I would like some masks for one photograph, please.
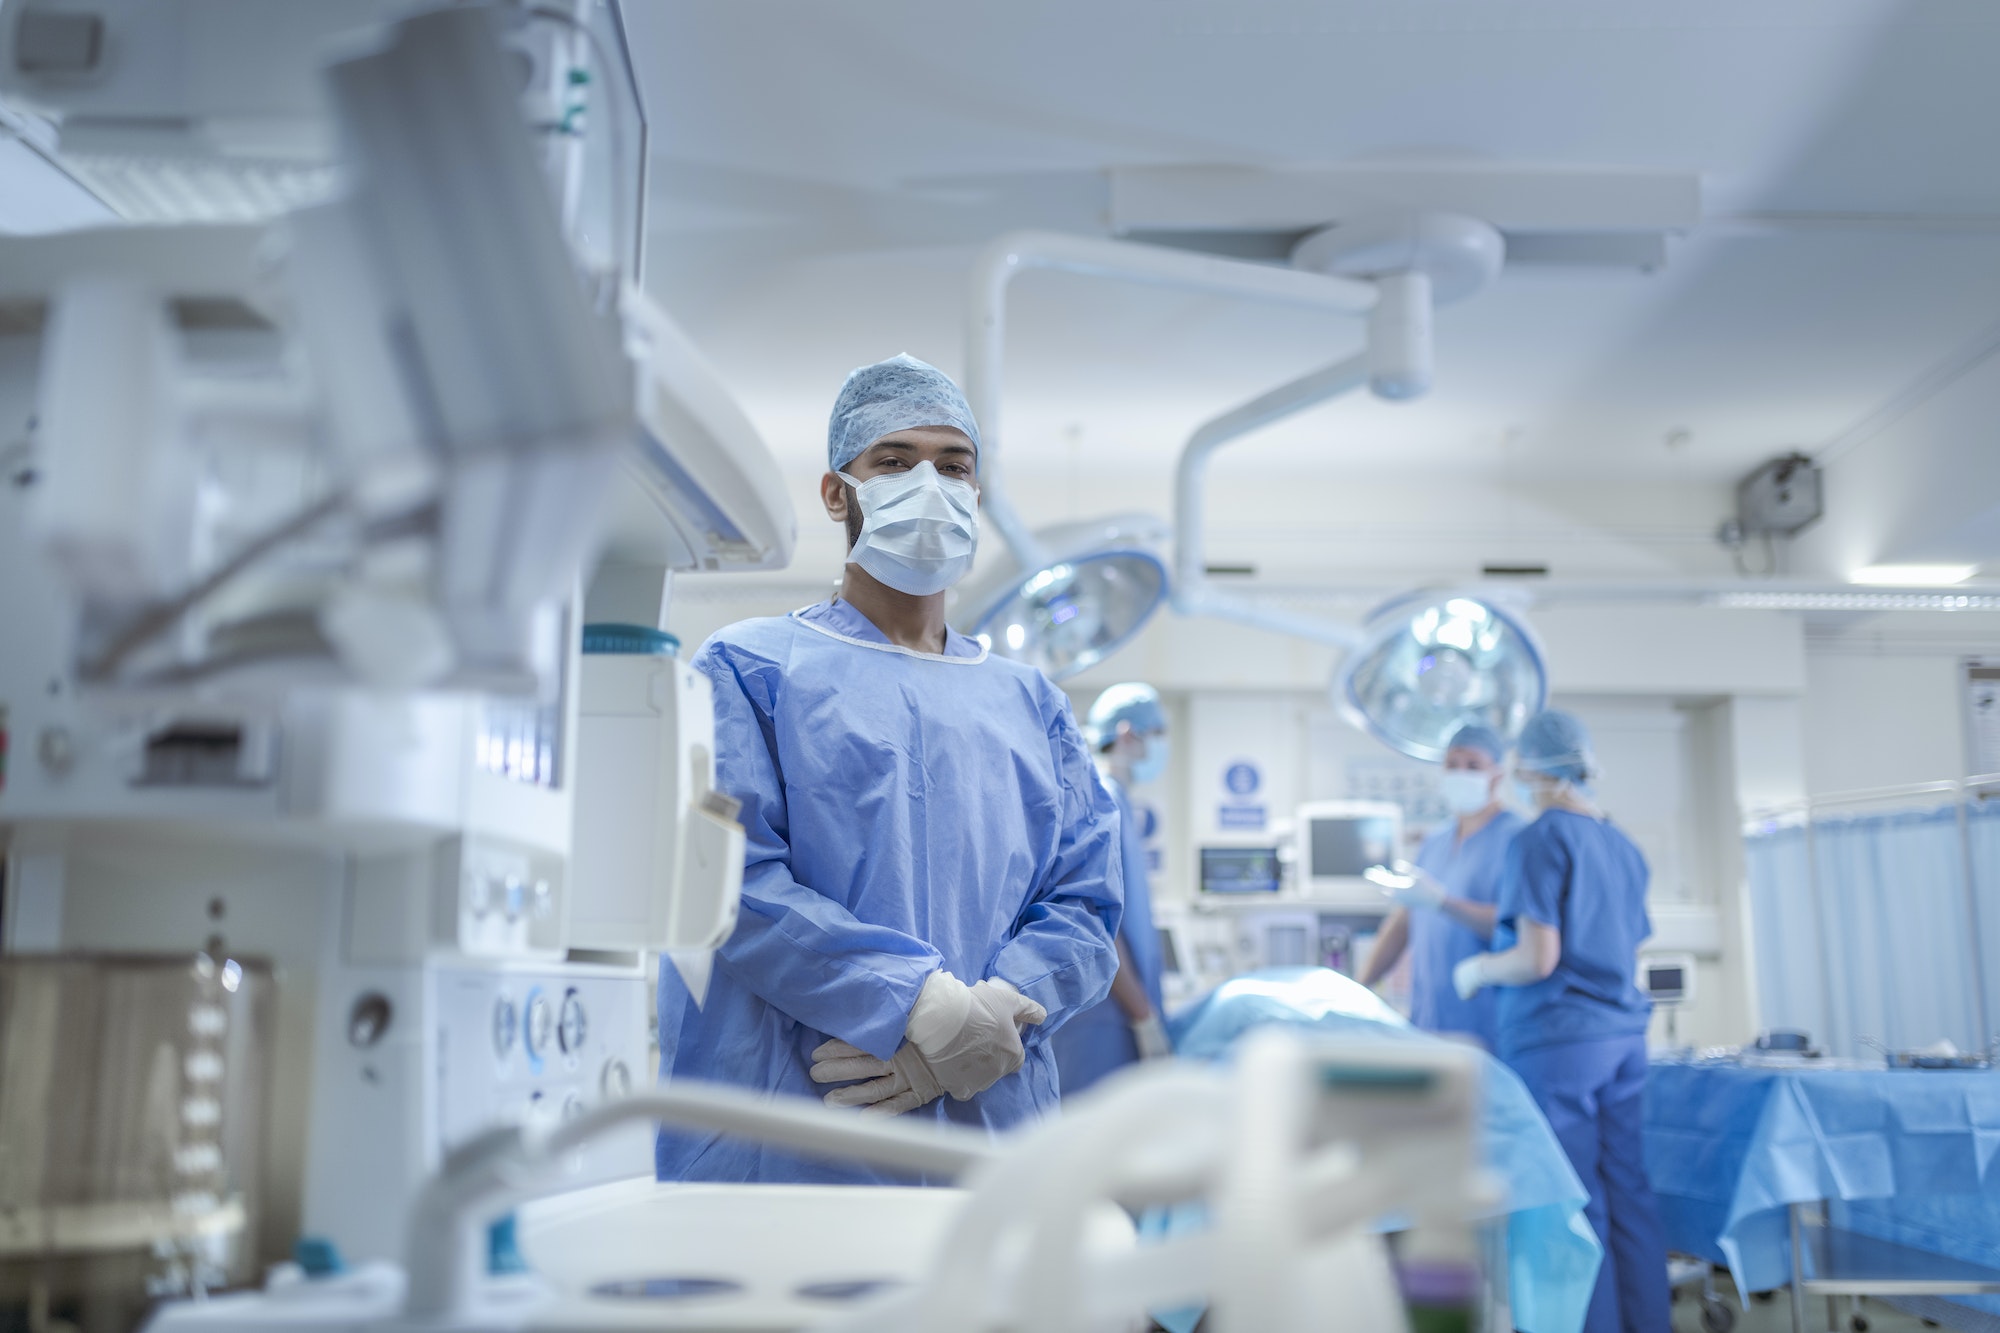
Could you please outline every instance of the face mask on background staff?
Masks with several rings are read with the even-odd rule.
[[[886,473],[861,482],[842,471],[838,475],[852,487],[863,518],[862,530],[847,558],[888,587],[917,597],[938,593],[958,582],[970,570],[976,553],[979,525],[977,492],[970,483],[942,478],[932,463],[925,461],[905,471]]]
[[[1441,779],[1441,792],[1446,805],[1455,815],[1468,815],[1483,809],[1493,800],[1492,774],[1477,769],[1444,770]]]
[[[1167,738],[1164,734],[1154,734],[1146,738],[1144,753],[1131,763],[1131,777],[1135,785],[1152,783],[1160,779],[1166,770],[1170,753]]]

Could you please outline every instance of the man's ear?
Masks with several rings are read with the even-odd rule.
[[[835,473],[828,471],[821,479],[820,488],[824,508],[830,519],[845,524],[848,507],[852,500],[851,489]]]

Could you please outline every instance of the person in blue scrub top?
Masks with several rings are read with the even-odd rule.
[[[1172,1054],[1162,1017],[1160,942],[1153,923],[1143,828],[1130,801],[1132,784],[1154,782],[1164,773],[1168,757],[1167,718],[1156,691],[1148,684],[1133,682],[1114,685],[1101,692],[1088,711],[1084,729],[1102,777],[1121,813],[1124,912],[1117,940],[1119,965],[1107,1000],[1079,1014],[1056,1035],[1053,1042],[1064,1097],[1075,1095],[1117,1069],[1141,1060]]]
[[[1586,1216],[1606,1248],[1584,1327],[1589,1333],[1667,1333],[1670,1291],[1663,1231],[1644,1165],[1642,1107],[1650,1003],[1635,984],[1637,947],[1652,933],[1645,902],[1649,871],[1640,849],[1593,804],[1588,787],[1595,769],[1586,730],[1569,714],[1548,710],[1531,719],[1519,740],[1515,771],[1540,813],[1513,841],[1502,881],[1494,951],[1466,958],[1456,971],[1458,993],[1469,998],[1487,986],[1498,987],[1499,1054],[1529,1088],[1590,1195]]]
[[[1450,740],[1443,760],[1442,793],[1454,817],[1427,836],[1412,864],[1398,864],[1396,878],[1384,881],[1399,905],[1385,922],[1361,980],[1372,987],[1392,970],[1407,950],[1411,959],[1411,1020],[1423,1030],[1472,1037],[1489,1051],[1496,1049],[1495,997],[1489,992],[1461,999],[1453,984],[1453,970],[1463,958],[1486,951],[1493,932],[1505,851],[1526,821],[1503,805],[1505,744],[1494,730],[1477,724],[1462,727]]]
[[[1035,668],[998,657],[945,626],[944,591],[969,569],[978,539],[978,431],[959,388],[936,368],[906,356],[856,370],[843,384],[830,419],[823,508],[847,532],[847,562],[837,596],[786,616],[745,621],[716,632],[692,661],[713,685],[718,789],[741,801],[747,854],[738,927],[717,953],[705,996],[692,995],[675,969],[663,969],[658,996],[663,1078],[707,1080],[843,1106],[1002,1130],[1055,1107],[1059,1085],[1050,1038],[1068,1018],[1105,998],[1117,967],[1122,877],[1118,807],[1096,775],[1065,696]],[[656,1145],[656,1171],[663,1180],[872,1183],[903,1179],[850,1163],[813,1160],[731,1137],[662,1129]]]

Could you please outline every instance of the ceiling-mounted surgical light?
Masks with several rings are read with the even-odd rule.
[[[1433,371],[1431,306],[1472,295],[1494,279],[1504,259],[1504,242],[1493,228],[1475,218],[1421,213],[1348,220],[1299,244],[1289,270],[1120,242],[1037,233],[1005,235],[987,248],[972,270],[967,313],[966,392],[982,428],[982,509],[1011,555],[1007,566],[963,591],[952,619],[1000,654],[1033,663],[1057,680],[1083,671],[1134,637],[1169,593],[1167,571],[1147,544],[1104,529],[1119,519],[1048,535],[1029,532],[996,474],[1006,290],[1012,277],[1030,266],[1126,279],[1368,317],[1368,345],[1362,353],[1283,384],[1198,427],[1182,452],[1176,476],[1174,605],[1181,614],[1215,616],[1348,650],[1341,683],[1353,682],[1352,704],[1363,725],[1399,750],[1438,758],[1451,729],[1473,719],[1490,721],[1511,736],[1546,696],[1541,656],[1523,625],[1483,600],[1454,596],[1410,607],[1404,621],[1383,632],[1294,614],[1209,584],[1203,541],[1204,478],[1208,458],[1221,444],[1365,385],[1382,398],[1409,400],[1428,389]],[[1422,618],[1427,637],[1418,652],[1412,616]]]
[[[1392,601],[1371,616],[1366,640],[1345,657],[1334,679],[1334,701],[1355,723],[1397,751],[1428,761],[1441,760],[1451,736],[1467,723],[1483,723],[1510,740],[1546,701],[1547,681],[1541,648],[1526,624],[1494,603],[1467,596],[1423,592]]]
[[[1150,548],[1165,541],[1166,527],[1160,520],[1144,515],[1126,515],[1050,528],[1034,535],[1045,563],[1024,575],[1015,559],[963,590],[951,619],[996,654],[1035,665],[1055,681],[1084,671],[1117,650],[1138,633],[1166,598],[1167,576],[1164,564]]]

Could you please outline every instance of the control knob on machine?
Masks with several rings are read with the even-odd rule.
[[[518,1016],[515,1004],[511,998],[503,995],[496,1000],[493,1015],[493,1040],[496,1057],[504,1060],[511,1052],[515,1041],[518,1027]]]
[[[586,1012],[575,987],[566,991],[561,1007],[557,1035],[561,1048],[566,1054],[573,1055],[578,1053],[586,1041],[588,1028]]]
[[[556,1037],[556,1012],[547,995],[538,988],[531,992],[526,1005],[523,1027],[524,1043],[530,1058],[538,1062],[547,1056]]]

